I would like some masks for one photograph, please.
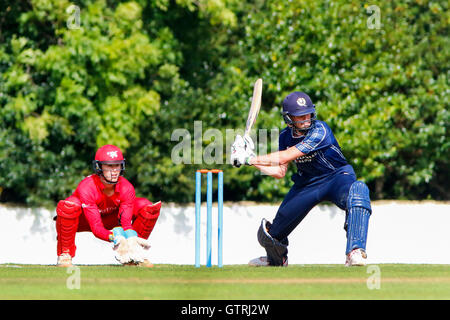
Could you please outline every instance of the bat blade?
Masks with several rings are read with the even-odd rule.
[[[254,86],[253,95],[252,99],[251,106],[248,116],[244,135],[249,135],[250,131],[252,127],[255,122],[259,112],[261,104],[262,90],[262,79],[260,78],[255,82]]]

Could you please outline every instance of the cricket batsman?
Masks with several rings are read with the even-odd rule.
[[[363,266],[367,257],[366,250],[366,244],[369,221],[372,212],[368,186],[364,182],[358,181],[352,166],[348,164],[329,126],[323,121],[317,119],[315,106],[308,95],[303,92],[293,92],[284,99],[282,115],[287,127],[280,132],[279,139],[279,151],[265,155],[255,156],[253,140],[248,136],[237,136],[232,148],[231,162],[235,166],[250,165],[275,178],[280,179],[285,176],[289,163],[293,161],[297,168],[297,172],[291,177],[294,184],[285,197],[272,222],[263,219],[257,233],[258,242],[265,249],[267,256],[256,258],[248,263],[253,266],[288,266],[288,236],[300,223],[314,206],[323,201],[331,201],[341,209],[346,211],[344,229],[347,235],[347,240],[345,253],[346,257],[345,266]]]
[[[154,204],[147,199],[135,197],[135,190],[133,186],[123,175],[125,168],[125,159],[120,149],[113,145],[105,145],[97,150],[93,163],[94,173],[81,181],[72,195],[66,199],[58,202],[56,210],[57,252],[57,266],[68,267],[72,265],[72,259],[75,255],[76,250],[75,239],[77,232],[92,232],[97,238],[111,243],[117,260],[121,263],[151,267],[152,265],[146,257],[146,250],[150,247],[147,241],[159,217],[161,205],[160,201]]]

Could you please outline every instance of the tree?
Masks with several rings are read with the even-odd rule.
[[[359,178],[369,184],[373,199],[450,199],[446,184],[449,178],[448,99],[448,2],[398,1],[374,7],[355,1],[296,1],[178,0],[126,1],[82,0],[75,5],[67,0],[32,0],[28,1],[6,1],[0,19],[0,200],[50,206],[69,195],[83,177],[91,173],[90,164],[97,148],[106,143],[115,143],[124,150],[127,160],[127,176],[135,185],[139,195],[166,201],[189,202],[193,200],[194,170],[205,165],[225,169],[226,200],[280,201],[290,186],[289,179],[275,180],[247,167],[233,170],[229,165],[195,163],[195,147],[199,147],[199,140],[194,139],[195,125],[201,123],[203,131],[200,149],[225,163],[231,138],[227,129],[243,129],[250,102],[254,81],[261,76],[264,80],[262,108],[255,129],[281,130],[284,126],[280,113],[281,100],[291,91],[302,90],[310,95],[317,106],[319,118],[328,122],[337,136],[346,157],[355,168]],[[177,128],[190,134],[190,163],[173,163],[172,152],[178,142],[172,135]],[[276,139],[256,141],[268,151],[276,150]],[[219,145],[215,136],[219,135],[227,141]]]

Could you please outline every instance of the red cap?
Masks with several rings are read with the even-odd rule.
[[[95,156],[95,160],[100,162],[121,163],[124,159],[123,155],[121,151],[117,146],[111,145],[105,145],[100,148],[97,151]]]

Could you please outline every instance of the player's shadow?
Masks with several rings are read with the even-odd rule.
[[[15,215],[17,221],[22,221],[32,219],[31,225],[29,228],[28,232],[24,232],[22,238],[24,239],[28,238],[30,234],[33,235],[43,235],[51,232],[56,235],[56,231],[52,217],[57,214],[53,211],[55,210],[50,210],[42,208],[30,208],[17,206],[17,207],[8,208],[8,214],[12,214]]]
[[[183,236],[186,236],[192,232],[194,226],[190,222],[189,215],[193,215],[194,208],[188,206],[182,206],[178,207],[173,207],[166,211],[170,212],[174,221],[173,225],[173,229],[175,233]],[[164,222],[167,218],[163,213],[163,208],[161,211],[162,213],[160,217]]]

